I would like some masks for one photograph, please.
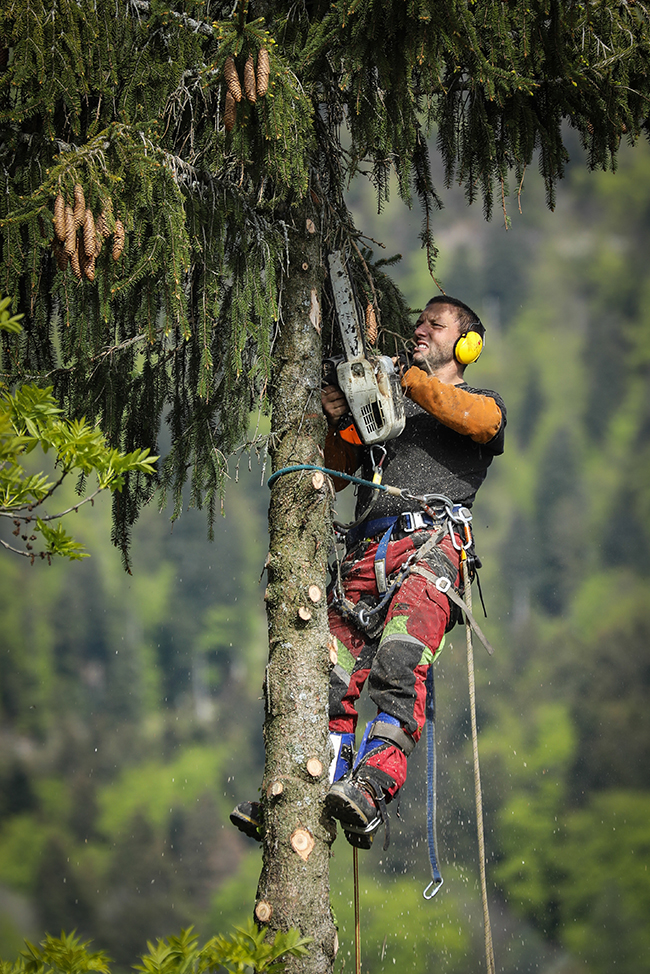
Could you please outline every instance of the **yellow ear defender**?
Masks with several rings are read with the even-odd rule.
[[[454,346],[454,356],[459,363],[465,366],[476,362],[482,352],[483,346],[483,337],[477,332],[471,330],[460,336],[457,340]]]

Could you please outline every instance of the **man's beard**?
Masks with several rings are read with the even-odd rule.
[[[453,350],[451,356],[448,350],[430,347],[426,353],[419,351],[413,355],[413,361],[415,365],[430,373],[434,372],[438,368],[448,364],[453,358]]]

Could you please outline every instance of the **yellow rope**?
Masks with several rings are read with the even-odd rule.
[[[495,965],[487,893],[486,866],[482,797],[478,748],[478,738],[476,712],[476,697],[472,638],[472,631],[469,623],[466,619],[466,636],[472,739],[474,771],[475,794],[481,889],[484,925],[487,974],[495,974]],[[465,601],[471,613],[471,586],[466,554],[462,552],[462,572]]]

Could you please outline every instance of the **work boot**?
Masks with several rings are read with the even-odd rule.
[[[259,842],[261,841],[261,808],[259,802],[240,802],[233,810],[230,815],[230,820],[238,829],[249,837]]]
[[[348,842],[361,848],[370,848],[376,831],[381,823],[385,824],[385,849],[390,841],[388,816],[385,804],[395,797],[406,776],[406,760],[416,744],[413,739],[401,726],[399,720],[385,713],[381,713],[367,725],[352,772],[332,784],[326,798],[326,807],[331,816],[341,823]]]
[[[350,775],[333,783],[326,797],[326,808],[330,815],[339,821],[349,843],[360,848],[368,849],[372,844],[374,835],[382,821],[372,787],[367,787],[360,781]]]

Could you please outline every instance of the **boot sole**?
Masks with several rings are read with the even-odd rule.
[[[369,817],[366,811],[361,807],[361,803],[357,801],[345,790],[337,788],[336,782],[330,790],[326,798],[326,807],[331,816],[341,822],[344,828],[348,825],[355,828],[365,829],[376,814]]]

